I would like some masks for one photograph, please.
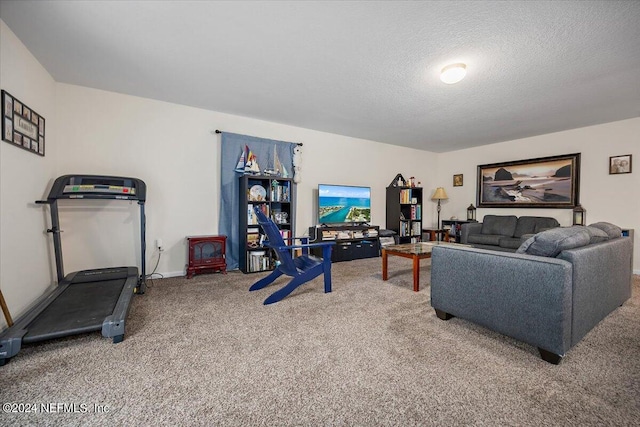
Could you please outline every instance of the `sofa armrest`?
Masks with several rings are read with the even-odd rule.
[[[561,252],[557,258],[569,261],[574,266],[573,281],[573,325],[572,344],[573,346],[604,318],[631,297],[632,287],[633,253],[633,245],[630,238],[617,238],[611,240]]]
[[[441,245],[433,248],[431,280],[431,304],[433,308],[473,322],[495,331],[562,356],[571,346],[572,294],[572,266],[569,262],[557,259],[463,247]]]
[[[469,234],[480,234],[482,229],[482,222],[476,223],[465,223],[461,225],[461,233],[460,235],[461,239],[460,243],[466,244],[468,242],[468,238]]]

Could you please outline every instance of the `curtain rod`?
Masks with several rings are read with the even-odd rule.
[[[216,133],[214,134],[220,134],[223,132],[219,130],[217,128],[214,132]],[[295,144],[299,146],[303,146],[303,143],[294,143],[296,142],[292,143],[293,144]]]

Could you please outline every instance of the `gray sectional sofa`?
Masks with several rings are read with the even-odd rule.
[[[454,316],[473,322],[536,347],[545,361],[557,364],[571,347],[578,343],[590,330],[631,296],[633,247],[630,237],[620,237],[621,229],[605,222],[588,227],[580,226],[555,228],[532,236],[514,253],[451,245],[434,246],[432,257],[431,288],[431,304],[439,318],[446,320]]]
[[[556,219],[549,217],[544,217],[526,216],[518,217],[511,215],[484,215],[483,222],[477,223],[471,223],[463,224],[461,228],[461,243],[469,244],[475,247],[489,249],[511,252],[515,252],[527,238],[534,234],[556,227],[560,225]]]

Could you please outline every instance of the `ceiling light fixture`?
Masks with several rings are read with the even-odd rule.
[[[462,80],[466,75],[466,65],[462,63],[457,63],[455,64],[451,64],[446,66],[442,69],[440,78],[444,83],[449,84],[453,84],[458,82]]]

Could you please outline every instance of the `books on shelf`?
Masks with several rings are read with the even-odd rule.
[[[361,229],[322,229],[322,240],[328,241],[335,240],[348,240],[357,239],[374,238],[378,237],[378,230],[375,228],[365,228]]]
[[[401,237],[412,236],[421,236],[422,232],[421,221],[400,221],[399,234]]]
[[[421,236],[422,233],[421,222],[413,222],[411,225],[411,235],[414,236]]]
[[[408,236],[409,234],[409,222],[407,221],[401,221],[400,224],[399,230],[399,234],[401,237]]]
[[[323,230],[322,233],[322,240],[336,240],[338,233],[338,231],[330,230]]]
[[[249,226],[253,226],[258,225],[258,222],[257,217],[254,210],[254,205],[250,203],[247,206],[247,225]],[[260,208],[266,216],[269,216],[269,206],[265,204],[259,204]]]
[[[279,230],[282,237],[285,242],[285,244],[290,244],[292,243],[288,240],[294,236],[291,236],[291,231],[286,229],[282,229],[280,230]]]
[[[402,189],[404,190],[400,190],[400,203],[403,204],[407,204],[411,203],[412,195],[411,189]]]
[[[267,270],[270,268],[270,259],[268,255],[267,251],[253,251],[247,252],[248,266],[248,271],[253,272]]]
[[[290,182],[283,183],[278,181],[274,180],[271,187],[271,201],[278,202],[290,202]]]
[[[351,238],[351,234],[347,231],[338,231],[337,235],[337,239],[349,239]]]
[[[420,220],[421,218],[421,205],[413,205],[411,206],[410,219],[413,220]]]

